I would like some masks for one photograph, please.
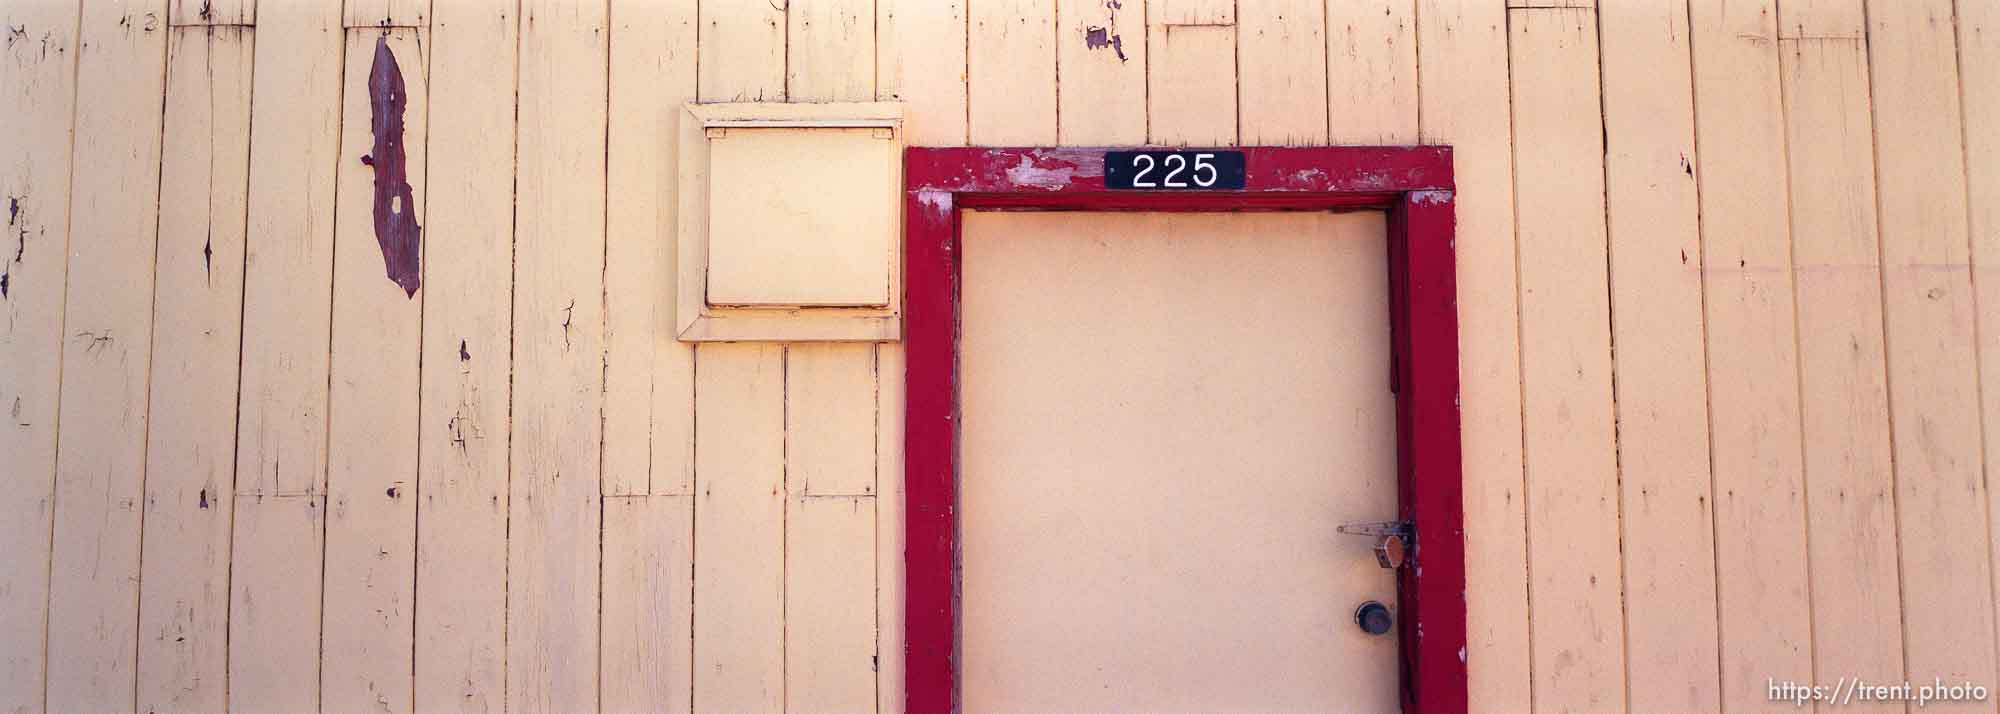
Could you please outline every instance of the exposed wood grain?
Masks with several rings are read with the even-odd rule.
[[[1700,244],[1695,164],[1696,157],[1687,7],[1684,1],[1608,0],[1599,4],[1606,139],[1605,170],[1613,330],[1627,648],[1630,659],[1627,704],[1634,711],[1712,711],[1720,708],[1716,621],[1707,615],[1716,600],[1709,464]]]
[[[903,494],[904,474],[903,453],[905,401],[905,353],[901,343],[883,343],[877,347],[878,381],[876,423],[876,593],[877,713],[898,714],[904,710],[905,696],[904,663],[903,593],[905,584],[904,549],[905,508]]]
[[[1370,0],[1366,2],[1330,0],[1325,5],[1327,98],[1331,141],[1337,144],[1412,144],[1417,136],[1418,98],[1416,9],[1413,0]]]
[[[370,27],[383,27],[426,28],[430,25],[431,0],[345,0],[344,25],[351,28]]]
[[[690,712],[692,678],[693,496],[657,496],[611,497],[604,498],[604,550],[602,712]]]
[[[1057,0],[1058,143],[1065,145],[1117,145],[1142,143],[1146,140],[1148,61],[1145,0]]]
[[[348,30],[341,147],[337,187],[327,496],[329,500],[325,557],[325,597],[321,651],[324,709],[340,711],[410,711],[413,706],[413,610],[418,491],[418,406],[423,292],[411,294],[392,277],[395,267],[385,265],[383,208],[422,224],[428,104],[426,29],[388,28]],[[406,206],[396,194],[385,207],[377,195],[399,176],[387,141],[400,130],[404,168],[413,197]]]
[[[305,712],[318,710],[320,699],[319,643],[322,599],[321,559],[324,529],[324,497],[317,495],[271,496],[239,493],[234,511],[234,541],[231,560],[229,683],[227,688],[230,712]]]
[[[1513,203],[1511,124],[1505,10],[1496,4],[1469,0],[1422,0],[1419,9],[1421,140],[1454,146],[1456,195],[1460,349],[1461,419],[1468,582],[1481,584],[1467,589],[1469,691],[1473,700],[1492,711],[1525,711],[1530,707],[1529,648],[1527,589],[1517,285]]]
[[[414,668],[417,711],[499,711],[503,708],[508,536],[512,269],[514,205],[515,59],[518,46],[518,19],[512,9],[477,0],[442,0],[436,3],[430,50],[432,126],[451,129],[428,134],[426,156],[425,239],[430,260],[425,271],[420,419]]]
[[[1237,127],[1236,84],[1234,80],[1237,28],[1230,26],[1169,25],[1156,21],[1149,23],[1148,143],[1175,146],[1223,146],[1235,144]],[[1190,82],[1186,78],[1225,73],[1232,78],[1227,82]],[[1163,4],[1157,0],[1148,7],[1157,8]]]
[[[2000,200],[2000,137],[1982,128],[2000,125],[2000,3],[1974,2],[1956,4],[1959,79],[1961,90],[1971,246],[1977,325],[1983,432],[1982,443],[1983,466],[1989,477],[2000,454],[2000,269]],[[2000,529],[1989,524],[1989,543],[2000,542]],[[2000,513],[2000,504],[1989,501],[1988,514]],[[2000,572],[2000,559],[1990,566]],[[2000,558],[2000,549],[1988,548]],[[1989,488],[1989,500],[1996,496]]]
[[[169,21],[170,26],[205,25],[255,25],[256,0],[170,0]]]
[[[1996,666],[1989,504],[1982,463],[1976,313],[1971,272],[1962,120],[1951,0],[1912,1],[1866,4],[1871,90],[1875,102],[1874,129],[1892,432],[1902,577],[1906,673],[1911,677],[1961,681],[1992,676]]]
[[[868,100],[876,96],[876,13],[874,0],[792,0],[786,4],[787,33],[785,38],[786,58],[786,95],[790,101],[813,102]]]
[[[235,401],[239,352],[249,140],[253,31],[246,27],[176,27],[170,36],[165,135],[176,139],[165,146],[161,167],[160,230],[155,272],[154,323],[139,621],[137,710],[142,711],[221,711],[226,705],[230,543],[234,497]]]
[[[874,494],[876,475],[876,398],[875,345],[865,343],[798,344],[788,349],[786,383],[786,490],[793,496],[850,496]]]
[[[1902,626],[1884,338],[1868,72],[1859,1],[1840,3],[1783,3],[1778,7],[1779,54],[1785,110],[1798,325],[1800,388],[1810,551],[1813,670],[1884,682],[1904,676]],[[1856,703],[1856,709],[1900,710],[1895,702]]]
[[[693,420],[692,347],[673,339],[672,327],[676,278],[675,233],[677,204],[678,122],[681,106],[695,97],[696,2],[621,2],[612,6],[608,144],[619,149],[608,155],[606,261],[604,266],[606,323],[603,490],[607,494],[686,493],[690,482]]]
[[[794,490],[785,501],[784,684],[786,710],[796,712],[869,711],[877,705],[875,666],[877,652],[875,514],[877,499],[872,496],[811,496]],[[864,442],[872,450],[872,432]],[[871,395],[863,402],[873,408]],[[863,423],[872,427],[872,418]]]
[[[85,5],[82,11],[77,55],[75,132],[88,140],[75,142],[71,175],[67,283],[64,299],[56,464],[48,598],[46,706],[55,711],[113,711],[135,707],[134,696],[149,367],[151,357],[153,261],[157,238],[166,50],[165,0],[121,6]]]
[[[1056,0],[989,0],[969,5],[967,88],[969,142],[975,146],[1055,145],[1058,134]]]
[[[575,0],[539,0],[523,4],[519,70],[518,195],[538,197],[537,201],[516,201],[513,345],[514,369],[509,501],[507,711],[562,712],[596,708],[598,701],[599,482],[603,380],[603,295],[608,41],[606,5]]]
[[[237,455],[239,494],[322,494],[326,467],[326,422],[332,268],[334,180],[338,154],[342,41],[338,1],[272,3],[261,14],[253,92],[253,121],[248,218],[249,236],[244,296],[242,377],[240,387]]]
[[[1326,143],[1328,137],[1327,74],[1325,8],[1318,3],[1240,3],[1237,12],[1237,50],[1239,138],[1246,145],[1310,145]]]
[[[781,711],[784,707],[785,601],[784,346],[765,343],[711,343],[697,349],[697,433],[695,519],[694,709],[698,711]]]
[[[0,549],[0,711],[38,711],[44,706],[45,651],[56,463],[57,423],[70,205],[71,141],[77,88],[75,54],[79,30],[77,6],[54,3],[11,3],[0,7],[0,25],[34,40],[0,44],[0,102],[19,109],[0,113],[0,166],[0,189],[8,212],[0,246],[11,244],[14,250],[0,256],[0,348],[0,406],[8,414],[0,426],[0,451],[8,465],[0,480],[0,541],[11,545]]]
[[[706,102],[786,101],[786,48],[787,16],[782,4],[721,0],[700,0],[699,57],[698,63],[700,100]]]
[[[882,100],[904,102],[906,144],[935,146],[964,145],[967,141],[967,0],[877,0],[877,97]]]
[[[1524,438],[1527,486],[1534,703],[1537,711],[1616,710],[1622,703],[1626,679],[1622,633],[1617,472],[1606,280],[1606,245],[1596,25],[1595,13],[1579,10],[1528,10],[1509,13],[1520,287]]]

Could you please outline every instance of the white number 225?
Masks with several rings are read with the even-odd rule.
[[[1133,158],[1134,167],[1138,169],[1133,178],[1132,186],[1136,188],[1189,188],[1190,184],[1183,178],[1177,178],[1189,169],[1189,162],[1183,154],[1170,154],[1156,163],[1152,155],[1140,154]],[[1212,161],[1215,155],[1211,153],[1198,153],[1193,156],[1193,186],[1206,187],[1213,186],[1220,176]],[[1166,172],[1158,182],[1146,179],[1147,174],[1163,165]]]

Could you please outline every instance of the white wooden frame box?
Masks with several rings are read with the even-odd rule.
[[[900,338],[901,265],[902,106],[897,103],[722,103],[686,105],[680,128],[678,256],[676,331],[682,341],[888,341]]]

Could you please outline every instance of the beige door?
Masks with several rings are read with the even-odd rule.
[[[1339,522],[1394,519],[1396,499],[1384,219],[1379,213],[1145,214],[976,212],[964,216],[961,383],[962,694],[966,712],[1394,711],[1397,705],[1396,634],[1371,636],[1357,628],[1352,615],[1364,600],[1395,604],[1394,579],[1373,560],[1368,539],[1335,533]]]

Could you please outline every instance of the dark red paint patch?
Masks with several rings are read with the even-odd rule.
[[[371,127],[374,140],[372,153],[362,160],[375,170],[373,209],[374,230],[384,257],[387,276],[413,298],[421,283],[421,229],[414,214],[413,190],[407,179],[405,150],[403,142],[406,101],[405,83],[398,63],[384,36],[379,38],[368,82],[371,110]]]

